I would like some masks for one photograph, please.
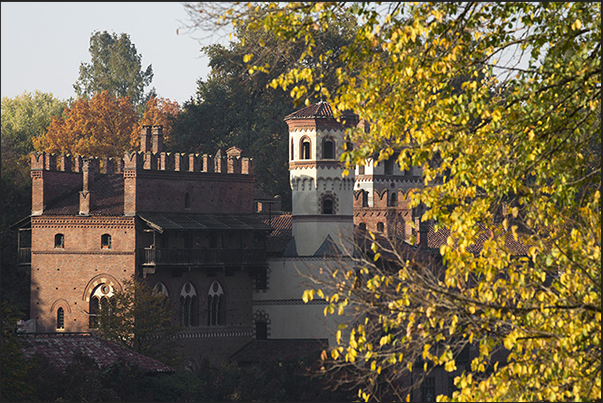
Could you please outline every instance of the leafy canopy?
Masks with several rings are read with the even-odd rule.
[[[91,97],[96,93],[107,91],[113,96],[119,98],[129,97],[134,105],[143,105],[147,99],[155,95],[154,87],[146,96],[144,92],[146,87],[150,85],[153,77],[152,64],[142,71],[141,56],[131,41],[129,35],[124,33],[120,34],[96,31],[91,34],[89,51],[91,56],[91,63],[81,63],[79,78],[73,86],[78,97]]]
[[[74,155],[123,157],[123,152],[132,150],[139,139],[139,132],[135,131],[138,119],[136,112],[128,98],[116,98],[107,91],[101,93],[95,94],[91,99],[81,98],[76,100],[71,107],[65,107],[64,118],[53,118],[47,132],[33,140],[34,148],[38,151],[43,151],[51,153],[65,153]]]
[[[287,89],[294,100],[310,102],[310,94],[319,93],[339,111],[353,110],[372,125],[370,133],[350,132],[357,146],[342,157],[349,169],[373,156],[376,163],[398,152],[399,167],[421,166],[426,187],[412,194],[412,205],[427,208],[421,220],[433,222],[436,230],[448,230],[448,240],[439,250],[444,271],[427,283],[416,272],[433,273],[431,266],[422,266],[400,253],[395,259],[397,269],[381,272],[367,262],[360,270],[333,271],[338,287],[307,291],[306,300],[317,293],[332,302],[326,311],[344,313],[355,305],[366,309],[364,322],[349,327],[331,354],[334,361],[347,366],[361,379],[359,394],[363,399],[378,398],[379,379],[412,370],[414,362],[404,355],[404,346],[420,350],[423,361],[456,371],[454,345],[472,344],[479,354],[456,380],[455,401],[601,400],[601,247],[600,173],[601,25],[600,2],[571,3],[292,3],[236,4],[226,6],[218,23],[268,31],[280,38],[304,45],[300,60],[310,56],[326,61],[329,55],[316,47],[316,37],[346,8],[356,16],[359,26],[353,42],[342,49],[337,75],[339,86],[333,90],[324,85],[321,70],[296,64],[271,82],[272,86]],[[255,62],[252,53],[245,58],[251,72],[268,71],[272,66]],[[519,243],[526,251],[518,257],[510,245]],[[506,366],[494,353],[505,348]],[[373,304],[360,300],[357,287]],[[376,259],[384,245],[375,244]]]

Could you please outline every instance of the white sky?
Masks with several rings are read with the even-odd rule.
[[[187,15],[183,4],[175,2],[113,2],[109,3],[81,2],[68,3],[64,2],[1,2],[1,97],[12,97],[37,90],[52,94],[59,99],[64,100],[75,96],[73,85],[79,77],[80,63],[90,63],[89,40],[93,31],[106,31],[118,34],[127,33],[142,58],[142,69],[152,64],[154,75],[151,86],[156,88],[158,95],[181,104],[195,94],[197,78],[206,79],[209,71],[207,57],[199,51],[202,45],[210,44],[209,39],[201,43],[195,38],[208,37],[204,32],[183,33],[182,29],[187,21]],[[177,34],[178,27],[182,31]]]

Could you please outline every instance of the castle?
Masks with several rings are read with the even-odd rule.
[[[325,319],[323,312],[326,301],[318,299],[304,305],[302,294],[307,285],[303,273],[315,273],[322,265],[351,258],[355,230],[367,230],[407,240],[413,231],[405,222],[418,220],[405,197],[412,188],[422,187],[421,170],[401,171],[393,160],[358,167],[346,177],[340,158],[347,144],[346,127],[366,127],[353,113],[336,120],[329,104],[322,101],[284,117],[289,127],[289,168],[292,191],[292,212],[283,214],[277,204],[273,214],[271,204],[278,201],[254,191],[253,161],[235,147],[209,155],[164,153],[162,126],[142,127],[140,150],[116,159],[34,153],[31,158],[32,194],[32,215],[21,224],[20,253],[22,264],[31,267],[31,320],[37,332],[89,332],[97,326],[96,315],[105,301],[132,275],[144,277],[155,290],[168,296],[174,313],[173,320],[183,327],[178,336],[190,367],[198,366],[202,359],[223,360],[256,340],[318,341],[333,344],[335,320],[332,315]],[[413,233],[425,247],[429,246],[425,230]]]

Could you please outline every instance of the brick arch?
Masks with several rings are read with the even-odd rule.
[[[123,289],[119,281],[116,280],[112,275],[106,274],[99,274],[91,279],[86,286],[83,292],[82,300],[86,302],[90,302],[90,297],[93,291],[98,285],[103,284],[108,284],[112,286],[114,290],[118,291],[122,291]]]
[[[54,313],[60,307],[64,308],[65,313],[71,313],[71,309],[70,305],[65,299],[61,298],[54,301],[49,311],[50,313]]]

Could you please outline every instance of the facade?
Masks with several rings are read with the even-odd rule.
[[[121,289],[124,281],[134,275],[145,277],[154,290],[169,295],[174,314],[174,322],[184,326],[179,339],[191,366],[197,365],[202,358],[218,359],[229,355],[254,337],[251,303],[257,275],[266,271],[265,239],[271,228],[258,220],[253,210],[253,185],[252,160],[241,156],[241,150],[233,147],[224,155],[219,150],[215,156],[162,153],[162,127],[144,127],[141,136],[140,152],[128,153],[121,160],[59,156],[42,153],[32,155],[32,212],[30,223],[31,242],[30,248],[22,243],[20,252],[31,269],[31,300],[30,317],[34,319],[36,332],[88,332],[96,327],[96,313],[115,290]]]

